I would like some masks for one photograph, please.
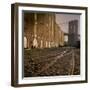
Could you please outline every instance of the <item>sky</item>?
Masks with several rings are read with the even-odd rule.
[[[60,26],[61,30],[65,33],[68,33],[68,22],[72,20],[78,20],[79,24],[78,22],[78,34],[80,34],[80,15],[72,14],[56,14],[56,23]]]

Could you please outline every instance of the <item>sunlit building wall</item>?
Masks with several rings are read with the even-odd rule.
[[[56,22],[55,15],[54,13],[25,13],[24,16],[24,37],[28,40],[24,40],[27,42],[24,42],[24,43],[28,44],[23,47],[27,48],[25,47],[30,48],[48,48],[62,46],[64,45],[64,34],[60,27]]]

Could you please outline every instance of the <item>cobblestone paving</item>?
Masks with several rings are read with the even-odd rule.
[[[33,50],[25,49],[24,52],[24,76],[27,77],[31,77],[46,76],[50,76],[65,75],[79,75],[80,73],[80,49],[75,48],[63,47],[62,48],[58,48],[42,49],[31,49]]]

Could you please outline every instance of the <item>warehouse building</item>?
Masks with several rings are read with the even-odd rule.
[[[57,24],[55,20],[56,20],[55,17],[55,13],[24,13],[24,48],[48,48],[55,47],[64,46],[64,33],[61,29],[59,25]]]

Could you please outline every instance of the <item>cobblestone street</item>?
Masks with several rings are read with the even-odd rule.
[[[43,76],[50,76],[65,75],[79,75],[80,73],[80,50],[76,48],[62,47],[64,48],[51,48],[47,49],[49,48],[45,49],[34,49],[30,50],[26,49],[24,52],[24,76],[27,77]]]

